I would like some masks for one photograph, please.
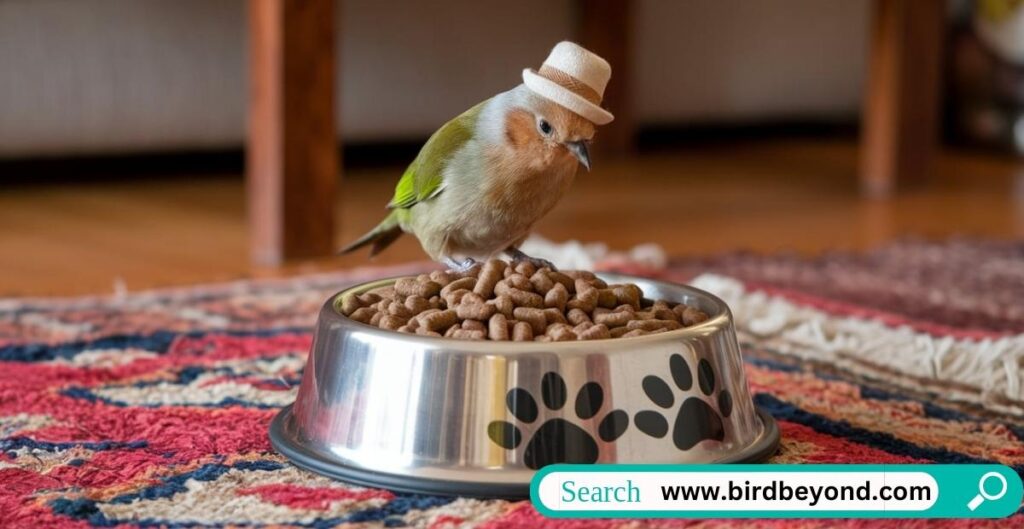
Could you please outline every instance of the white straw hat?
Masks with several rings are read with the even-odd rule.
[[[611,68],[607,61],[577,44],[565,40],[555,46],[539,70],[523,69],[523,82],[531,91],[564,107],[598,125],[607,124],[614,119],[613,115],[600,106],[604,91],[611,75]]]

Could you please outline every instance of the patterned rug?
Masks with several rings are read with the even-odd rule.
[[[297,469],[271,450],[265,431],[277,408],[292,401],[309,344],[313,319],[324,298],[345,284],[422,269],[414,267],[370,269],[284,280],[255,281],[93,298],[0,300],[0,527],[346,527],[613,528],[656,527],[1023,527],[1024,513],[999,521],[743,520],[550,520],[539,516],[527,502],[487,501],[401,494],[349,486]],[[672,263],[667,269],[643,272],[675,280],[692,280],[726,298],[739,322],[748,378],[757,402],[779,420],[783,444],[772,462],[945,463],[999,462],[1024,472],[1024,245],[962,240],[942,244],[906,241],[866,254],[833,254],[809,261],[794,257],[741,255]]]

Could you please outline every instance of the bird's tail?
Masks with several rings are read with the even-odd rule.
[[[377,255],[395,241],[403,234],[398,217],[397,211],[392,211],[385,219],[369,232],[346,246],[339,251],[337,255],[344,255],[363,247],[372,243],[370,257]]]

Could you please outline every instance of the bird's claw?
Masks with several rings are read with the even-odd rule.
[[[462,274],[467,272],[479,263],[472,258],[468,257],[460,261],[454,259],[450,257],[445,257],[444,260],[445,265],[452,271]]]
[[[538,269],[544,268],[548,268],[552,271],[558,271],[556,266],[548,260],[540,258],[528,257],[527,258],[519,260],[518,261],[514,260],[515,263],[522,262],[528,262]]]
[[[557,271],[556,266],[548,260],[540,258],[532,257],[515,248],[511,248],[505,251],[510,255],[513,264],[516,264],[524,262],[528,262],[537,268],[548,268],[553,271]]]

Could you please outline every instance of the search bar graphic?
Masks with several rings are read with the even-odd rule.
[[[553,465],[540,470],[533,479],[530,496],[536,508],[546,516],[584,518],[609,517],[766,518],[849,517],[872,518],[998,518],[1010,516],[1020,508],[1024,489],[1019,475],[1011,468],[1000,465]]]

